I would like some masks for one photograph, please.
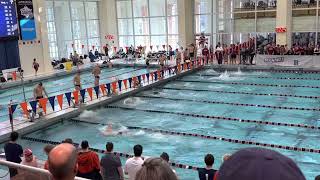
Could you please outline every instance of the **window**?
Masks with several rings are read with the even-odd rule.
[[[153,51],[158,46],[161,50],[163,45],[171,45],[175,47],[178,41],[178,21],[177,0],[117,0],[116,5],[117,13],[119,44],[120,47],[132,46],[146,46],[147,50],[150,50],[150,45],[154,46]]]
[[[100,51],[100,35],[99,26],[98,5],[96,1],[92,1],[68,0],[47,0],[46,2],[47,26],[48,30],[49,50],[50,58],[54,59],[58,58],[69,57],[69,54],[75,51],[81,55],[87,54],[90,49],[94,49],[98,48]]]

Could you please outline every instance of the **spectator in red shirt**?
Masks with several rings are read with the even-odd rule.
[[[94,152],[89,150],[89,146],[88,141],[82,141],[81,144],[81,149],[78,153],[78,159],[77,157],[78,165],[78,171],[77,176],[89,179],[102,179],[100,173],[100,164],[98,155]]]

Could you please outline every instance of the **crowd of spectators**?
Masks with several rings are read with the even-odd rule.
[[[113,153],[114,146],[112,142],[107,142],[105,152],[100,161],[98,154],[90,150],[88,141],[82,141],[79,148],[75,145],[71,139],[66,139],[60,144],[55,146],[51,145],[46,145],[43,150],[49,157],[42,168],[49,170],[54,180],[73,180],[76,176],[96,180],[123,180],[127,174],[129,180],[179,180],[178,176],[175,170],[170,167],[169,162],[169,155],[164,152],[158,157],[142,157],[143,147],[138,144],[133,147],[134,157],[128,158],[122,170],[122,164],[119,157]],[[206,154],[204,158],[205,168],[198,168],[199,180],[227,180],[248,179],[263,180],[261,179],[284,180],[305,180],[304,175],[294,161],[287,157],[273,150],[261,148],[246,148],[238,151],[233,154],[227,154],[223,156],[223,162],[218,170],[214,168],[215,157],[211,154]],[[40,167],[37,161],[37,157],[33,154],[31,149],[22,149],[21,145],[17,144],[18,133],[12,132],[10,137],[11,139],[5,146],[5,151],[6,159],[9,161],[35,167]],[[10,168],[10,175],[11,179],[38,179],[39,175],[21,171],[14,168]],[[320,176],[316,176],[315,180],[319,180]],[[22,173],[23,177],[18,178]]]
[[[319,45],[315,46],[312,44],[301,46],[297,44],[295,44],[290,48],[286,45],[281,45],[273,43],[270,43],[265,46],[263,46],[258,49],[257,48],[258,54],[275,55],[319,55],[320,53],[320,49]]]

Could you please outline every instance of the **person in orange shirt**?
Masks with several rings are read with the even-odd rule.
[[[78,165],[78,169],[77,176],[80,177],[90,179],[102,179],[100,172],[100,163],[99,159],[98,154],[94,152],[89,150],[89,146],[88,141],[82,141],[81,144],[81,148],[78,153],[78,157],[77,159]]]

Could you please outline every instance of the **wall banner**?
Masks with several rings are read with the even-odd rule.
[[[320,56],[311,56],[293,55],[257,55],[256,58],[256,63],[257,65],[274,66],[280,66],[299,67],[320,67]]]
[[[17,8],[18,19],[19,23],[20,31],[20,39],[23,40],[32,40],[36,39],[36,30],[35,21],[34,17],[33,4],[32,0],[16,0]]]

